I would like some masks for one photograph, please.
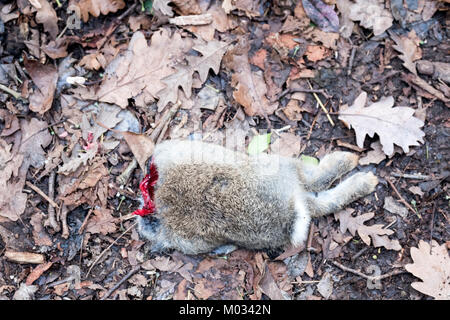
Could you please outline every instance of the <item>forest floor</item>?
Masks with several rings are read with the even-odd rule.
[[[448,1],[427,0],[387,1],[338,0],[235,1],[193,0],[185,1],[61,0],[21,0],[0,2],[0,299],[74,300],[251,299],[335,300],[352,299],[450,299],[449,149],[450,125],[450,57]],[[154,143],[177,138],[193,138],[230,146],[246,153],[255,136],[265,140],[260,151],[300,158],[301,154],[319,159],[331,151],[350,151],[361,156],[357,170],[372,171],[380,178],[375,192],[334,215],[313,219],[306,245],[272,252],[239,249],[225,256],[187,255],[174,251],[155,253],[137,234],[133,211],[139,208],[139,184]]]

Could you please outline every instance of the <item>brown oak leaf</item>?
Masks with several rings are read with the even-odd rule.
[[[125,2],[122,0],[70,0],[69,8],[75,11],[83,21],[83,22],[87,22],[89,19],[89,14],[95,17],[99,17],[100,14],[105,15],[112,12],[113,13],[125,7]]]
[[[179,59],[183,58],[185,53],[192,47],[192,41],[187,38],[182,38],[180,32],[176,32],[172,37],[167,29],[160,29],[153,34],[150,45],[147,44],[147,41],[143,33],[139,31],[134,34],[128,46],[128,50],[111,61],[105,71],[105,76],[103,81],[97,91],[85,89],[78,89],[73,91],[80,94],[82,98],[96,100],[116,104],[122,108],[127,108],[129,99],[134,99],[137,106],[141,107],[145,107],[156,99],[158,92],[165,88],[164,83],[160,80],[175,72],[171,65]]]
[[[406,270],[422,280],[422,282],[414,282],[410,285],[416,290],[433,297],[438,300],[450,300],[450,258],[445,243],[440,245],[433,239],[431,245],[427,242],[420,240],[417,248],[413,247],[411,249],[411,256],[414,262],[405,266]]]
[[[416,65],[416,60],[422,59],[422,51],[419,45],[421,40],[420,40],[413,29],[407,36],[400,36],[393,32],[389,31],[388,32],[391,37],[397,44],[392,47],[401,53],[403,53],[398,57],[404,61],[403,65],[411,72],[417,76]]]
[[[52,39],[56,38],[58,34],[58,18],[56,12],[50,3],[46,0],[39,0],[40,8],[37,9],[36,18],[36,22],[43,24],[45,31],[49,33]]]
[[[382,144],[384,153],[389,156],[394,153],[394,144],[400,146],[405,153],[409,152],[409,147],[419,145],[418,141],[423,143],[423,136],[426,134],[420,129],[424,124],[424,122],[413,116],[415,110],[408,107],[392,107],[395,99],[391,96],[382,98],[377,102],[373,103],[367,107],[365,107],[367,97],[367,93],[363,91],[355,100],[352,106],[339,111],[339,119],[345,123],[348,127],[353,127],[356,135],[357,144],[360,148],[364,148],[364,142],[366,134],[372,138],[376,132],[380,138],[380,143]]]
[[[233,96],[239,104],[243,106],[245,113],[250,116],[267,116],[273,113],[278,107],[278,102],[271,102],[267,97],[268,87],[264,79],[264,74],[260,71],[252,71],[250,66],[248,54],[249,48],[245,40],[243,40],[240,44],[231,51],[228,56],[229,61],[228,63],[233,71],[232,78],[232,86],[234,89]]]
[[[363,214],[354,217],[352,214],[355,209],[348,208],[335,214],[335,218],[340,221],[340,229],[341,233],[345,233],[348,230],[354,236],[357,232],[365,244],[370,245],[372,240],[372,245],[375,247],[380,247],[382,246],[389,250],[402,250],[398,240],[391,240],[386,236],[392,234],[395,232],[389,229],[384,229],[382,224],[376,224],[369,226],[365,225],[365,222],[373,218],[375,213],[371,212]]]

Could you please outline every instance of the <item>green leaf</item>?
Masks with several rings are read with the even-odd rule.
[[[313,157],[309,156],[301,155],[300,159],[301,159],[304,163],[313,165],[317,165],[319,164],[319,160]]]
[[[147,0],[143,1],[141,0],[141,11],[144,12],[146,11],[150,13],[153,13],[152,9],[153,5],[153,0]]]
[[[248,149],[248,153],[249,155],[253,155],[261,153],[267,149],[268,149],[271,139],[271,133],[266,133],[268,134],[258,135],[254,137],[253,138],[249,144]]]

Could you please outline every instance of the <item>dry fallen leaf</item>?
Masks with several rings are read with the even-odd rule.
[[[76,12],[83,21],[83,22],[87,22],[89,19],[89,14],[95,17],[99,17],[100,14],[105,15],[112,12],[113,13],[125,7],[125,2],[122,0],[70,0],[69,8]]]
[[[40,264],[34,268],[28,276],[26,280],[26,285],[30,286],[36,280],[47,270],[53,265],[53,262],[50,261],[44,264]]]
[[[154,147],[154,143],[151,138],[143,134],[137,134],[133,132],[121,132],[121,133],[126,141],[137,161],[142,170],[145,172],[146,168],[145,163],[153,153]]]
[[[247,17],[251,18],[260,16],[264,13],[263,9],[263,5],[261,2],[252,0],[241,0],[237,1],[231,0],[225,0],[227,1],[223,1],[222,7],[227,14],[231,11],[236,9],[245,13]]]
[[[53,244],[51,239],[50,237],[45,230],[43,226],[43,215],[39,212],[35,213],[34,213],[30,220],[30,223],[33,228],[33,234],[34,244],[38,246],[50,246]],[[32,283],[28,283],[26,284],[30,284]]]
[[[232,75],[232,87],[235,88],[233,95],[237,102],[243,106],[246,114],[250,116],[267,116],[273,113],[278,107],[278,102],[270,102],[266,96],[268,89],[262,72],[260,71],[253,72],[251,69],[248,56],[248,48],[245,44],[239,47],[236,47],[233,51],[229,53],[231,67],[234,71]]]
[[[242,300],[242,296],[241,292],[243,291],[245,275],[235,264],[221,258],[211,258],[209,257],[200,262],[196,270],[196,274],[201,275],[193,278],[194,284],[193,292],[197,298],[206,300],[207,298],[220,299]]]
[[[270,147],[272,153],[278,154],[282,156],[289,157],[296,157],[300,154],[301,142],[301,138],[293,133],[285,132],[280,133],[278,139],[273,142]]]
[[[192,15],[201,14],[202,12],[199,5],[196,0],[172,0],[171,2],[175,4],[175,5],[179,10],[182,16],[183,15]]]
[[[25,178],[19,179],[19,181],[15,181],[11,178],[18,176],[20,167],[21,167],[23,159],[23,155],[18,155],[14,156],[11,152],[12,145],[7,144],[4,140],[0,139],[0,217],[8,218],[13,221],[17,221],[25,209],[27,199],[27,195],[22,192]]]
[[[33,81],[37,88],[35,90],[29,97],[30,104],[29,106],[32,111],[42,114],[51,108],[58,78],[58,74],[56,69],[52,64],[44,65],[37,61],[33,60],[28,60],[25,56],[24,61],[24,65],[27,71],[30,75]]]
[[[321,60],[327,57],[330,53],[329,49],[328,51],[324,46],[313,45],[309,45],[306,50],[305,54],[308,60],[312,62],[316,62]]]
[[[109,234],[107,233],[115,232],[117,228],[116,227],[115,222],[118,220],[112,216],[112,210],[104,208],[98,208],[93,211],[94,214],[90,218],[86,226],[86,232],[93,233],[100,233],[104,235]]]
[[[391,13],[385,7],[385,0],[375,0],[369,2],[365,0],[356,0],[356,2],[350,6],[348,16],[351,20],[356,21],[360,21],[361,26],[372,29],[375,36],[382,34],[385,31],[392,26],[393,19]]]
[[[56,12],[53,8],[51,4],[46,0],[39,0],[40,8],[37,9],[36,18],[36,23],[42,23],[45,31],[49,33],[52,39],[56,38],[58,34],[58,18]]]
[[[450,258],[445,243],[440,245],[433,239],[431,245],[427,242],[420,240],[417,248],[413,247],[411,249],[411,256],[414,262],[405,266],[406,270],[422,280],[422,282],[414,282],[410,285],[415,289],[438,300],[450,300]]]
[[[224,42],[213,40],[206,42],[197,40],[192,48],[201,54],[201,56],[196,56],[192,55],[186,56],[187,64],[188,65],[180,64],[175,67],[178,71],[160,80],[167,86],[156,95],[159,97],[158,106],[158,110],[161,111],[169,102],[176,103],[178,99],[178,88],[182,87],[184,93],[187,98],[191,98],[194,72],[198,73],[201,83],[204,83],[207,79],[210,68],[217,74],[218,74],[222,58],[226,51],[228,44]]]
[[[34,294],[39,288],[39,286],[35,285],[28,285],[25,283],[21,283],[19,289],[14,293],[13,300],[33,300],[34,298]]]
[[[330,273],[326,272],[325,272],[320,281],[317,285],[317,288],[319,292],[325,299],[329,299],[333,291],[333,281]]]
[[[154,0],[153,3],[152,7],[153,9],[158,11],[164,15],[171,17],[174,15],[173,11],[171,6],[169,6],[169,2],[171,2],[171,0]]]
[[[416,34],[414,30],[411,30],[407,36],[398,36],[395,32],[387,31],[391,37],[397,44],[392,47],[403,54],[398,57],[404,61],[403,65],[411,72],[417,76],[416,66],[416,62],[413,62],[422,58],[422,51],[419,45],[421,40]]]
[[[171,66],[174,62],[184,58],[184,54],[191,48],[192,42],[190,39],[181,37],[181,33],[176,31],[171,38],[169,31],[164,28],[155,32],[152,37],[150,45],[148,45],[144,34],[139,31],[134,34],[128,46],[128,50],[123,54],[116,57],[108,66],[105,71],[104,79],[100,87],[96,92],[80,88],[74,91],[80,94],[82,98],[96,100],[116,104],[124,109],[128,106],[128,99],[134,99],[137,106],[141,107],[145,107],[156,99],[158,92],[165,88],[164,83],[160,80],[175,72]]]
[[[340,25],[339,32],[341,36],[345,38],[349,38],[351,35],[353,30],[354,24],[354,23],[349,17],[350,8],[353,4],[354,3],[349,0],[337,0],[336,3],[338,9],[341,15],[340,18]]]
[[[366,155],[365,156],[360,158],[358,163],[363,166],[363,165],[367,165],[372,163],[377,164],[386,159],[386,155],[384,153],[382,149],[382,145],[378,142],[380,141],[376,141],[371,144],[371,146],[372,150],[368,151]]]
[[[394,250],[398,251],[402,248],[397,240],[390,240],[386,235],[391,235],[395,232],[389,229],[384,229],[382,224],[376,224],[369,226],[363,224],[374,217],[374,213],[372,212],[367,213],[356,216],[351,216],[355,209],[348,208],[335,214],[335,218],[340,221],[340,229],[341,233],[345,233],[348,230],[354,236],[357,231],[363,242],[369,245],[371,244],[371,238],[373,247],[380,247],[382,246],[389,250]]]
[[[423,136],[426,134],[419,128],[424,125],[423,121],[418,119],[413,116],[415,110],[408,107],[392,107],[394,103],[394,99],[392,96],[383,98],[367,107],[365,107],[367,97],[367,93],[363,91],[355,100],[352,106],[343,110],[339,111],[339,119],[344,122],[347,126],[354,128],[356,136],[357,144],[360,148],[364,148],[364,140],[367,133],[372,138],[376,132],[380,138],[380,142],[383,146],[383,152],[390,157],[394,152],[394,144],[400,146],[406,154],[409,152],[409,146],[417,146],[421,141],[423,144]]]
[[[397,214],[403,218],[405,218],[406,217],[408,213],[408,209],[399,203],[391,196],[387,196],[386,198],[385,196],[385,202],[383,208],[392,213]]]
[[[325,3],[320,0],[302,0],[303,8],[306,13],[311,20],[322,30],[326,32],[338,32],[339,28],[339,18],[334,10],[334,6],[329,5]]]
[[[35,118],[31,118],[28,122],[26,119],[21,119],[20,122],[22,137],[19,153],[23,155],[24,158],[22,167],[25,171],[30,165],[36,168],[41,168],[44,166],[46,159],[46,154],[43,148],[46,148],[52,142],[52,137],[48,130],[48,126],[47,122],[39,120]]]
[[[259,283],[259,287],[265,295],[266,295],[272,300],[289,300],[288,298],[288,294],[282,291],[277,284],[272,274],[269,269],[269,268],[266,263],[264,274],[262,278]]]

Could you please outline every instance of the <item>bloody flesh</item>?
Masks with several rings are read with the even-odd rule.
[[[133,212],[134,215],[144,216],[155,212],[154,195],[154,186],[156,185],[158,178],[158,174],[156,166],[152,161],[149,172],[144,178],[140,184],[139,188],[140,188],[144,202],[144,205],[142,209],[139,209]]]

